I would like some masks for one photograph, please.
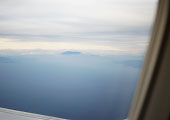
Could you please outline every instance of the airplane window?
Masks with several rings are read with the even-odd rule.
[[[73,120],[122,120],[126,119],[131,105],[132,100],[141,70],[149,42],[157,6],[157,0],[70,0],[1,0],[0,3],[0,107],[15,110],[39,114]]]

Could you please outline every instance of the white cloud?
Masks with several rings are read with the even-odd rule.
[[[152,25],[155,12],[156,4],[157,0],[92,0],[11,0],[0,0],[0,40],[8,39],[9,41],[3,44],[12,44],[16,42],[15,44],[27,44],[21,42],[34,42],[34,41],[38,43],[43,42],[70,42],[74,42],[73,43],[77,42],[83,44],[95,44],[99,46],[103,44],[108,47],[113,46],[113,48],[117,47],[126,49],[129,48],[141,51],[145,49],[144,45],[145,45],[148,40],[148,35],[150,31]],[[139,46],[142,45],[140,49],[135,49],[132,45],[137,42]],[[24,47],[27,48],[27,46]]]

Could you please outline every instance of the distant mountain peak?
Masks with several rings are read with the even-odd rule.
[[[81,54],[81,52],[71,51],[66,51],[61,54],[67,55],[80,54]]]

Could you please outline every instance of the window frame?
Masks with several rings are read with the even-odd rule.
[[[155,21],[153,28],[152,34],[146,57],[142,71],[138,85],[132,104],[131,108],[129,113],[128,120],[152,120],[149,118],[157,118],[153,120],[160,120],[161,115],[156,115],[156,110],[149,108],[149,103],[156,101],[162,102],[164,98],[157,99],[153,98],[151,99],[151,95],[153,95],[159,92],[164,91],[168,88],[164,85],[170,77],[167,70],[165,73],[168,77],[165,79],[161,79],[157,77],[155,77],[155,74],[159,74],[161,72],[157,69],[159,69],[162,67],[159,65],[161,60],[159,59],[166,59],[161,56],[164,52],[162,49],[170,47],[170,46],[165,46],[164,42],[167,42],[169,39],[168,33],[170,33],[169,28],[169,24],[170,18],[169,20],[170,14],[170,1],[168,0],[159,0],[158,5]],[[165,87],[166,88],[161,89],[160,91],[160,87],[153,89],[151,89],[157,85],[158,87],[158,81],[161,81]],[[170,105],[165,105],[169,107],[165,108],[166,116],[169,116],[169,114]],[[164,96],[167,96],[168,99],[170,99],[170,96],[166,93],[163,92]],[[145,114],[144,113],[144,112],[148,114],[150,114],[149,116]],[[158,111],[159,107],[157,108],[155,107]],[[168,56],[169,57],[167,53],[166,56]],[[160,111],[160,112],[164,112],[163,111]],[[156,103],[155,106],[157,106]],[[164,104],[163,102],[162,105]]]

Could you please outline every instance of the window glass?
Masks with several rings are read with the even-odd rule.
[[[129,111],[135,89],[139,78],[150,37],[156,11],[157,0],[1,0],[0,3],[0,107],[5,108],[22,111],[69,119],[74,120],[121,120],[126,119]]]

